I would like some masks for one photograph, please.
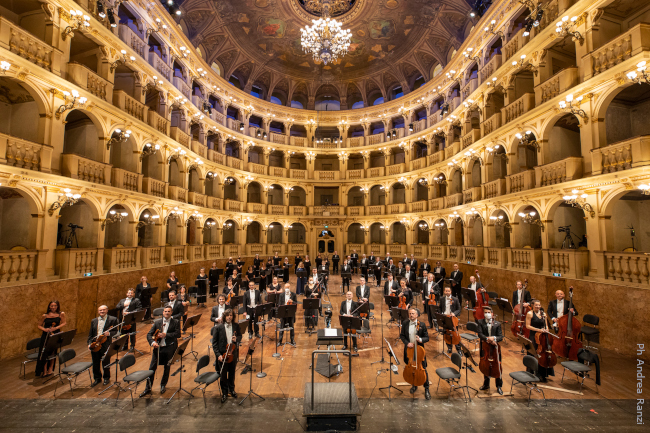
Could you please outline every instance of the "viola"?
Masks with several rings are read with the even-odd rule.
[[[102,346],[108,339],[108,337],[102,333],[102,334],[95,337],[93,342],[91,342],[90,346],[90,350],[93,352],[97,352],[101,350]],[[120,325],[116,325],[104,331],[104,332],[108,332],[115,328],[119,326]]]
[[[484,308],[489,306],[489,301],[490,299],[484,287],[478,288],[476,293],[477,299],[476,305],[474,310],[473,315],[476,321],[481,320],[485,318],[484,313]],[[478,285],[482,285],[480,281],[480,276],[478,270],[474,270],[478,280]]]
[[[401,294],[399,296],[399,303],[398,308],[401,309],[406,309],[407,307],[405,300],[405,295]]]
[[[537,344],[537,352],[538,362],[540,366],[546,368],[550,368],[554,367],[557,363],[557,359],[556,355],[553,351],[552,346],[552,335],[547,332],[543,333],[536,333],[535,339]],[[545,330],[548,331],[548,325],[546,322],[546,315],[542,313],[545,323]]]
[[[575,318],[572,311],[573,307],[572,301],[573,293],[573,286],[568,289],[570,294],[569,301],[569,313],[560,317],[557,321],[558,329],[557,338],[554,339],[552,346],[554,352],[558,355],[573,361],[578,361],[578,352],[582,347],[582,342],[576,338],[580,334],[581,328],[580,322]]]
[[[233,286],[228,294],[226,298],[226,302],[225,303],[230,306],[230,303],[232,299],[235,295],[234,288],[234,286]]]
[[[460,334],[458,331],[459,319],[453,314],[447,317],[451,317],[454,326],[453,330],[445,330],[444,340],[448,345],[452,345],[456,346],[456,345],[460,344],[461,339]]]
[[[407,348],[407,357],[409,361],[405,366],[403,372],[403,376],[404,380],[413,386],[421,386],[425,384],[426,380],[426,372],[422,364],[425,357],[425,351],[423,347],[418,347],[417,340],[412,348]],[[416,336],[419,330],[419,322],[416,322]]]
[[[502,370],[500,358],[500,347],[497,342],[495,345],[487,341],[481,341],[481,347],[483,354],[479,363],[479,370],[486,376],[496,378],[501,378],[502,374]]]
[[[432,292],[429,295],[427,303],[427,305],[436,306],[437,304],[435,299],[435,295],[432,290]]]
[[[230,342],[230,343],[224,356],[226,364],[227,363],[229,363],[233,361],[234,357],[234,352],[237,345],[236,343]]]
[[[526,338],[529,338],[530,332],[526,327],[525,323],[525,319],[528,312],[532,310],[530,306],[525,307],[523,306],[528,282],[525,278],[521,296],[517,305],[514,306],[513,311],[513,322],[511,327],[511,331],[514,336],[522,335]]]

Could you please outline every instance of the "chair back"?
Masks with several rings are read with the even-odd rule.
[[[469,331],[476,333],[478,333],[478,325],[474,322],[467,322],[466,325],[466,329]]]
[[[523,359],[523,365],[528,369],[529,369],[536,375],[538,371],[538,363],[537,359],[533,356],[529,355],[525,355]]]
[[[369,319],[362,319],[362,326],[367,329],[370,330],[370,324]]]
[[[135,356],[132,354],[128,354],[124,356],[119,360],[119,365],[120,371],[124,371],[134,365],[136,361]]]
[[[453,354],[452,352],[451,359],[452,363],[457,367],[459,371],[461,370],[462,360],[462,359],[459,353],[455,352]]]
[[[599,324],[599,317],[594,315],[589,314],[585,314],[583,318],[583,321],[588,324],[594,326],[598,326]]]
[[[200,370],[210,364],[210,357],[209,355],[205,355],[198,359],[196,369],[196,371],[198,374]]]
[[[75,353],[74,349],[68,348],[70,349],[66,349],[59,353],[58,357],[59,359],[60,364],[65,364],[76,356],[76,351]]]
[[[153,317],[160,317],[163,315],[164,309],[165,308],[155,308],[152,313]]]
[[[488,291],[487,293],[490,299],[495,299],[499,298],[499,296],[497,292]]]
[[[168,302],[169,302],[168,293],[169,295],[169,290],[163,290],[165,291],[161,292],[161,302],[165,303]]]
[[[35,338],[27,342],[26,349],[27,350],[35,350],[40,348],[40,338]]]
[[[369,302],[369,308],[370,310],[374,310],[374,303]]]

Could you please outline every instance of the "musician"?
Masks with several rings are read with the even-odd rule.
[[[142,295],[143,289],[147,288],[151,289],[151,285],[148,283],[146,275],[141,277],[141,282],[136,286],[135,293],[135,298],[140,299],[141,302],[144,306],[147,300],[143,299],[142,300]]]
[[[301,257],[299,253],[296,253],[296,257],[294,259],[294,264],[295,266],[293,271],[297,273],[298,265],[303,262],[302,261]]]
[[[352,270],[351,266],[350,266],[347,258],[345,259],[344,260],[343,265],[341,269],[341,276],[345,273],[350,273],[351,275]],[[351,278],[343,277],[342,278],[342,289],[344,289],[347,285],[348,291],[350,288],[350,284]]]
[[[315,263],[317,268],[321,266],[322,262],[322,257],[321,253],[318,253],[316,259],[315,258]]]
[[[39,354],[36,365],[35,376],[40,377],[48,376],[53,374],[56,362],[56,357],[50,359],[55,353],[54,351],[46,350],[45,346],[49,337],[60,332],[60,329],[66,325],[66,314],[60,310],[60,304],[58,300],[53,300],[48,305],[46,313],[42,315],[38,323],[38,329],[42,331],[39,346]]]
[[[221,402],[224,403],[227,399],[229,394],[234,398],[238,398],[235,389],[235,373],[238,357],[238,346],[242,338],[241,332],[238,325],[233,323],[234,312],[228,308],[223,314],[220,325],[214,327],[211,332],[213,344],[212,345],[217,361],[215,368],[217,372],[220,372],[221,376],[220,384],[222,392]],[[234,344],[233,358],[231,362],[225,362],[225,358],[230,344]]]
[[[233,284],[233,281],[231,277],[227,279],[227,281],[226,285],[224,288],[222,294],[224,294],[226,298],[233,292],[233,296],[238,296],[239,292],[238,287]]]
[[[262,261],[261,260],[259,257],[259,254],[255,254],[254,261],[253,259],[253,264],[254,270],[259,272],[260,266]]]
[[[421,267],[423,271],[431,272],[431,266],[428,262],[427,264],[427,258],[425,258],[424,257],[423,262]]]
[[[376,256],[374,255],[374,251],[371,251],[371,253],[369,257],[368,258],[370,264],[374,264],[376,260]]]
[[[277,250],[274,254],[273,261],[273,265],[275,266],[279,266],[282,260],[281,257],[279,257]]]
[[[403,264],[400,260],[397,265],[397,268],[394,273],[395,273],[395,276],[399,278],[399,277],[403,277],[404,275],[405,270],[403,266]]]
[[[358,267],[358,262],[359,256],[355,249],[353,252],[350,256],[351,261],[351,265],[354,269],[354,272],[356,275]]]
[[[374,265],[375,267],[374,272],[376,283],[376,287],[380,287],[381,283],[381,279],[382,265],[381,259],[377,256],[378,257],[375,257]]]
[[[409,265],[410,263],[411,269],[415,272],[417,272],[417,267],[418,263],[414,256],[414,254],[411,254],[410,261]]]
[[[279,283],[278,281],[278,277],[274,276],[272,284],[266,288],[266,301],[269,302],[269,295],[274,293],[278,294],[282,292],[282,287]],[[276,296],[276,300],[277,302],[277,298]]]
[[[399,286],[397,282],[393,280],[393,275],[392,273],[388,273],[386,282],[384,284],[384,295],[391,295],[391,294],[396,292],[399,290]]]
[[[356,292],[357,298],[359,302],[367,302],[369,301],[370,291],[370,287],[366,284],[366,280],[363,276],[360,279],[360,285],[356,287]]]
[[[334,251],[334,253],[332,257],[333,268],[332,271],[333,274],[338,274],[339,270],[339,268],[340,256],[339,256],[337,251]]]
[[[216,325],[223,323],[222,318],[223,314],[228,308],[225,303],[226,299],[226,295],[222,294],[218,294],[218,304],[212,308],[210,320]]]
[[[554,328],[557,328],[557,322],[562,316],[566,315],[571,311],[575,317],[578,313],[573,304],[573,308],[569,309],[569,302],[564,299],[565,295],[563,291],[559,290],[555,292],[556,300],[550,301],[548,308],[548,315],[552,322]]]
[[[410,261],[407,254],[405,252],[404,257],[401,262],[402,262],[402,263],[404,267],[407,263],[408,264],[410,265]]]
[[[412,304],[413,300],[413,295],[411,289],[406,284],[406,280],[401,278],[400,282],[400,286],[399,291],[396,295],[401,296],[403,295],[405,297],[406,309],[409,309]]]
[[[518,305],[523,292],[524,291],[522,282],[517,279],[516,284],[517,289],[513,293],[513,300],[512,305],[514,306]],[[525,308],[529,306],[532,298],[530,292],[526,289],[523,301],[523,307]]]
[[[179,283],[179,282],[176,276],[175,272],[171,271],[170,276],[167,281],[167,286],[168,290],[172,290],[171,289],[176,287]]]
[[[168,381],[170,370],[169,362],[174,355],[178,346],[177,339],[181,337],[180,321],[172,317],[172,307],[166,306],[163,312],[163,318],[156,320],[153,324],[147,335],[147,339],[152,349],[151,353],[152,355],[149,370],[156,371],[158,364],[163,365],[163,373],[160,384],[161,385],[160,392],[164,394],[166,385]],[[152,381],[147,380],[146,388],[139,396],[143,397],[151,393]],[[160,331],[158,335],[159,340],[154,340],[153,336],[156,331]]]
[[[241,260],[241,256],[238,256],[238,258],[236,264],[237,270],[240,275],[243,273],[242,269],[244,264],[246,262]]]
[[[493,319],[493,313],[491,308],[485,308],[484,311],[485,319],[479,320],[478,323],[478,336],[481,341],[487,341],[488,343],[497,345],[504,339],[501,323]],[[490,377],[484,375],[484,380],[483,385],[478,389],[483,390],[489,390],[490,386]],[[502,386],[503,382],[502,378],[495,378],[496,387],[499,394],[503,396]],[[481,344],[480,351],[480,357],[484,356],[483,346]],[[501,362],[501,352],[499,349],[499,362]]]
[[[98,308],[98,317],[92,319],[87,341],[89,351],[94,340],[101,335],[105,335],[107,339],[102,345],[100,350],[95,352],[91,351],[94,381],[91,385],[91,388],[99,384],[103,376],[103,384],[108,385],[110,378],[110,368],[106,368],[110,362],[110,358],[106,357],[102,359],[109,348],[113,337],[117,334],[118,318],[108,315],[108,308],[105,304]]]
[[[474,275],[470,276],[470,282],[468,286],[468,289],[473,291],[474,293],[474,297],[468,300],[471,305],[471,308],[474,308],[476,304],[477,298],[477,291],[478,289],[483,287],[482,283],[481,283],[477,281]]]
[[[366,279],[368,278],[368,270],[369,262],[365,254],[363,254],[360,263],[361,272],[362,276]]]
[[[244,305],[247,309],[247,313],[254,324],[254,328],[255,336],[259,338],[259,326],[257,323],[257,318],[254,310],[256,306],[262,303],[260,294],[259,290],[256,290],[254,283],[250,282],[249,285],[249,289],[244,294]],[[250,331],[251,327],[249,325],[249,339],[252,338],[252,332]]]
[[[434,315],[430,311],[428,307],[429,297],[430,294],[433,293],[435,297],[437,305],[440,305],[439,300],[440,296],[438,284],[434,280],[434,273],[428,273],[426,282],[423,285],[423,311],[427,312],[429,328],[434,328],[434,322],[437,330],[438,325]]]
[[[247,271],[246,274],[246,280],[247,282],[254,281],[255,277],[255,270],[253,265],[249,266]]]
[[[259,289],[261,292],[266,290],[266,287],[271,284],[266,284],[267,280],[267,267],[265,262],[261,262],[259,274],[260,276],[259,283]]]
[[[384,260],[387,265],[389,263],[391,259],[390,254],[388,251],[386,254],[385,260]]]
[[[216,297],[218,293],[218,284],[217,263],[213,262],[210,269],[208,273],[209,277],[209,283],[210,287],[209,291],[211,297]]]
[[[232,276],[233,268],[234,270],[235,266],[232,257],[229,257],[227,264],[226,262],[224,278],[226,279]]]
[[[312,264],[309,258],[309,255],[306,255],[304,261],[303,259],[303,264],[305,269],[308,273],[308,275],[311,275],[311,268]]]
[[[180,285],[179,290],[177,297],[178,302],[182,303],[183,309],[183,313],[181,323],[182,328],[187,319],[187,314],[188,308],[191,303],[191,299],[188,293],[185,285]],[[185,332],[183,329],[182,333],[184,334]]]
[[[412,269],[410,264],[406,264],[404,274],[404,278],[407,282],[408,286],[412,281],[416,281],[417,277],[416,272],[412,271],[411,269]]]
[[[547,333],[546,323],[540,301],[535,299],[530,301],[530,303],[532,310],[527,313],[525,321],[526,327],[530,332],[529,339],[533,346],[534,351],[533,356],[537,357],[537,350],[536,333]],[[554,368],[545,368],[541,366],[538,366],[538,370],[536,374],[542,382],[547,382],[547,376],[554,376]]]
[[[422,270],[422,277],[417,280],[419,282],[423,285],[424,285],[427,283],[428,279],[428,271],[424,270]]]
[[[428,332],[424,323],[418,321],[419,312],[414,308],[409,308],[409,318],[402,323],[400,338],[404,345],[404,362],[406,366],[409,361],[407,354],[407,348],[413,348],[416,343],[418,346],[418,350],[425,350],[424,346],[429,340]],[[422,361],[422,365],[425,370],[426,376],[426,380],[424,385],[425,393],[425,398],[430,401],[431,397],[429,387],[429,378],[428,376],[426,355]],[[417,387],[413,386],[410,389],[410,393],[413,394],[417,391]]]
[[[386,267],[386,271],[389,273],[393,274],[393,276],[396,276],[397,268],[393,263],[393,260],[391,259],[388,260],[388,264]]]
[[[290,284],[285,282],[284,288],[279,296],[278,301],[278,306],[286,306],[290,299],[293,304],[297,304],[297,299],[296,294],[290,291]],[[295,317],[286,317],[281,319],[281,327],[282,329],[290,327],[290,344],[294,346],[296,345],[294,338],[294,327]],[[278,335],[278,339],[277,346],[280,346],[282,343],[284,331],[280,330]]]
[[[307,283],[307,278],[309,277],[297,277],[297,281],[296,292],[299,295],[304,295],[305,291],[305,287]],[[304,265],[302,261],[297,265],[296,271],[305,271]]]
[[[184,307],[181,301],[177,300],[177,293],[175,289],[170,290],[168,295],[169,297],[169,301],[168,306],[172,307],[172,315],[174,319],[180,322],[181,318],[184,314]]]
[[[119,301],[116,307],[121,322],[123,322],[126,315],[131,314],[142,309],[141,301],[135,297],[135,292],[131,288],[127,290],[126,298]],[[129,338],[130,342],[130,348],[134,350],[136,339],[136,323],[134,321],[129,330],[121,329],[121,334],[131,334]]]
[[[346,300],[342,301],[339,314],[342,316],[358,317],[359,315],[357,311],[358,303],[353,300],[353,295],[351,291],[347,291],[346,294]],[[356,352],[358,351],[357,346],[357,336],[352,336],[353,351]],[[345,336],[343,350],[347,350],[348,346],[348,338],[349,337]]]
[[[451,281],[452,294],[459,299],[459,303],[462,299],[461,291],[463,275],[462,271],[459,270],[458,264],[453,264],[453,270],[450,276]],[[443,269],[443,279],[444,277],[444,267]],[[435,279],[440,280],[440,276]]]
[[[197,303],[199,306],[207,302],[207,294],[208,276],[205,271],[205,268],[201,267],[199,275],[196,277],[196,281],[203,281],[203,283],[197,283]]]
[[[437,261],[436,266],[433,270],[436,280],[444,279],[446,276],[446,271],[444,267],[442,267],[441,261]]]
[[[322,282],[325,292],[327,292],[329,273],[329,266],[328,262],[324,262],[318,267],[317,274],[318,276]],[[313,270],[316,271],[316,269]]]
[[[447,316],[451,315],[459,317],[461,312],[460,302],[457,297],[452,296],[451,287],[444,287],[444,296],[440,300],[440,306],[441,314],[447,315]],[[456,347],[457,352],[462,355],[460,344],[459,343]],[[448,353],[452,353],[452,347],[448,343],[447,347],[448,349]]]
[[[285,257],[285,259],[283,265],[283,281],[284,283],[288,283],[289,281],[289,275],[290,265],[288,257]]]
[[[233,269],[232,271],[231,278],[235,287],[237,287],[239,286],[239,282],[238,281],[240,278],[237,269]]]
[[[319,315],[322,316],[322,308],[319,301],[319,310],[313,309],[305,310],[305,326],[310,326],[311,325],[315,327],[318,323],[318,319]],[[317,284],[311,276],[305,288],[305,298],[309,298],[313,299],[320,298],[320,293]]]

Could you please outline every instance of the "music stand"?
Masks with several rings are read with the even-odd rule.
[[[442,349],[440,353],[450,358],[450,356],[444,351],[445,347],[444,336],[447,332],[451,332],[454,330],[454,326],[453,321],[451,317],[441,313],[436,313],[436,322],[438,323],[439,329],[442,322],[443,333],[442,331],[443,336],[442,343]]]
[[[366,280],[367,282],[368,278],[368,265],[366,264],[362,265],[360,267],[361,276],[363,276]]]
[[[466,385],[459,387],[462,389],[467,389],[467,395],[470,403],[471,399],[469,391],[470,389],[474,390],[478,395],[478,390],[468,385],[468,371],[469,365],[468,360],[472,362],[475,366],[479,366],[474,359],[472,354],[470,350],[461,342],[461,349],[465,359],[464,364],[465,362],[465,369]],[[474,373],[473,368],[471,371]]]
[[[391,313],[392,315],[398,323],[398,328],[401,332],[402,323],[406,320],[409,319],[408,314],[408,310],[400,308],[396,306],[391,308]],[[396,338],[399,339],[399,336]]]
[[[303,298],[303,310],[307,311],[309,310],[313,311],[317,311],[320,305],[320,298]],[[316,327],[315,321],[317,316],[313,315],[305,315],[304,317],[305,319],[309,318],[310,320],[305,331],[307,333],[311,336],[313,333],[317,332]]]
[[[250,366],[246,365],[241,374],[245,374],[250,369],[249,387],[249,391],[246,396],[239,403],[240,406],[246,399],[252,395],[256,396],[263,400],[266,400],[252,390],[252,379],[254,370],[253,367],[253,361],[254,347],[251,351],[249,344],[249,349],[246,355],[244,362],[244,364],[246,360],[250,355]],[[244,334],[247,327],[251,327],[254,325],[248,320],[243,321],[238,323],[240,330],[240,335]],[[263,352],[260,357],[260,361],[262,362]],[[264,372],[264,377],[266,374]]]
[[[506,319],[506,317],[505,312],[512,314],[510,315],[514,315],[514,311],[512,306],[509,300],[501,298],[496,298],[495,300],[497,304],[497,306],[501,309],[502,313],[502,319],[503,317],[502,323],[510,323],[504,319]]]
[[[143,321],[144,317],[148,310],[147,308],[136,311],[136,312],[128,314],[123,316],[122,328],[126,325],[130,325],[135,326],[136,322]],[[126,351],[126,354],[131,353],[137,351],[141,356],[143,353],[134,347]],[[138,331],[123,335],[130,335],[128,336],[135,334],[140,331]]]
[[[341,282],[342,280],[341,287],[341,295],[344,295],[343,285],[343,281],[344,279],[348,279],[348,289],[352,279],[352,276],[351,272],[343,272],[339,275],[341,275]]]
[[[197,308],[206,307],[207,299],[207,285],[208,279],[195,279],[195,285],[197,288]]]
[[[351,337],[357,337],[357,333],[348,332],[352,330],[360,331],[362,326],[361,318],[352,316],[344,316],[340,315],[339,318],[340,325],[343,331],[343,336]],[[359,356],[359,354],[348,351],[348,353],[344,353],[344,355],[351,356]]]
[[[285,318],[294,318],[294,326],[295,324],[295,317],[297,310],[297,304],[295,303],[290,305],[279,306],[277,309],[277,318],[281,321]],[[278,331],[289,331],[295,328],[291,326],[287,328],[283,328],[279,329],[276,326],[276,341],[278,340]],[[276,346],[275,352],[272,356],[277,358],[282,354],[277,352],[277,344]],[[296,346],[290,343],[283,343],[281,352],[283,352],[286,344],[289,344],[296,348]]]
[[[117,358],[113,362],[106,366],[106,368],[110,368],[115,363],[115,377],[113,383],[103,390],[97,394],[100,395],[114,386],[116,386],[123,390],[120,385],[121,381],[118,381],[118,367],[119,361],[118,356],[121,348],[128,339],[128,334],[124,334],[112,341],[109,346],[106,352],[102,358],[102,364],[105,357],[109,359],[115,354]],[[107,398],[102,401],[108,400]]]
[[[180,366],[179,370],[180,372],[179,385],[179,389],[169,398],[165,404],[169,404],[176,394],[182,391],[189,395],[191,398],[193,395],[182,387],[183,365],[184,356],[183,355],[190,340],[188,339],[179,344],[172,358],[168,362],[168,366],[172,367],[171,366],[174,362],[180,361]]]
[[[461,294],[463,298],[463,299],[467,300],[468,304],[466,308],[468,316],[467,320],[469,323],[470,319],[470,311],[474,312],[475,311],[475,307],[476,293],[472,290],[468,288],[462,288],[461,286]],[[471,304],[471,308],[469,308],[470,303]],[[473,299],[474,301],[471,300]]]
[[[401,393],[403,393],[403,391],[395,386],[392,385],[392,379],[391,372],[397,374],[397,367],[400,363],[387,339],[383,339],[386,343],[388,347],[387,351],[389,355],[389,368],[385,371],[388,371],[389,377],[389,386],[387,387],[379,388],[380,392],[388,388],[388,396],[390,402],[391,400],[391,389],[395,389]],[[383,358],[383,349],[382,351],[382,360]],[[378,372],[383,370],[381,368]]]
[[[76,329],[66,331],[55,334],[49,336],[47,341],[41,353],[53,352],[55,354],[59,353],[63,347],[71,344],[76,334]],[[43,382],[46,383],[53,378],[58,377],[61,381],[61,364],[60,363],[58,368],[59,372]]]
[[[413,293],[414,298],[415,297],[420,297],[420,300],[422,300],[422,292],[423,288],[422,283],[415,281],[410,281],[408,285],[409,285]]]
[[[198,323],[201,317],[201,313],[187,318],[183,326],[183,332],[186,332],[188,328],[192,328],[191,329],[190,333],[186,340],[191,340],[192,344],[191,345],[191,351],[187,354],[192,354],[197,361],[198,359],[198,352],[193,350],[193,341],[195,337],[193,330],[194,325]]]
[[[153,295],[157,292],[157,287],[148,286],[148,287],[142,289],[139,300],[140,299],[143,309],[150,309],[147,315],[144,316],[148,318],[151,317],[151,299]]]
[[[385,302],[389,308],[389,310],[391,313],[391,318],[388,323],[389,328],[390,328],[390,324],[396,320],[394,316],[392,314],[392,310],[395,306],[396,308],[399,303],[399,297],[397,296],[388,295],[384,295]]]
[[[262,326],[262,336],[261,340],[262,344],[262,354],[263,354],[264,334],[266,321],[258,319],[262,317],[266,309],[268,314],[268,311],[265,306],[270,306],[273,304],[267,303],[258,305],[254,308],[247,307],[247,312],[250,318],[256,318],[258,326],[261,324]],[[264,378],[267,374],[263,370],[263,356],[261,356],[260,359],[261,363],[260,367],[260,371],[257,375],[258,378]],[[254,329],[252,324],[250,324],[249,327]],[[249,314],[252,312],[254,314]]]

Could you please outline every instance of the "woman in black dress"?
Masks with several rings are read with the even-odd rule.
[[[266,289],[267,286],[266,281],[266,270],[267,270],[265,262],[261,262],[260,267],[260,274],[259,287],[260,293],[262,293],[267,290]]]
[[[285,258],[283,266],[283,281],[284,283],[288,283],[289,282],[289,278],[290,264],[287,256]]]
[[[321,253],[318,253],[317,256],[316,260],[315,258],[316,267],[319,268],[320,268],[323,259],[322,258]]]
[[[297,271],[298,266],[302,261],[301,257],[299,253],[296,253],[296,257],[294,259],[294,272],[298,272]]]
[[[246,272],[246,276],[247,282],[253,281],[254,282],[255,273],[254,272],[254,268],[252,265],[248,267],[248,271]]]
[[[532,343],[535,352],[532,355],[536,357],[537,351],[537,345],[535,335],[539,332],[547,332],[546,330],[544,318],[541,311],[541,302],[535,299],[531,301],[532,310],[526,314],[526,327],[530,332],[529,338]],[[542,382],[547,382],[547,376],[555,376],[553,368],[545,368],[538,365],[538,370],[537,375]]]
[[[141,282],[136,287],[135,294],[135,298],[139,299],[141,303],[142,308],[146,310],[145,315],[143,320],[148,320],[151,316],[151,295],[150,291],[146,292],[149,294],[147,296],[143,296],[144,289],[150,289],[151,285],[149,284],[146,276],[141,276]]]
[[[60,310],[60,304],[58,300],[53,300],[48,305],[47,312],[43,314],[38,324],[38,328],[42,331],[41,339],[35,373],[37,377],[47,376],[53,374],[56,362],[56,358],[49,360],[48,358],[54,354],[53,350],[44,351],[47,339],[52,335],[59,333],[61,328],[66,325],[66,314]]]
[[[170,276],[167,281],[167,289],[170,290],[173,288],[177,288],[175,287],[178,286],[179,282],[175,274],[176,273],[172,271],[170,274]]]
[[[200,268],[200,273],[195,280],[204,281],[200,286],[197,286],[197,305],[199,306],[203,304],[207,303],[207,296],[208,276],[205,272],[205,268]]]
[[[311,268],[312,264],[309,258],[309,255],[305,255],[305,259],[303,260],[303,264],[306,271],[307,271],[308,275],[311,275]]]
[[[216,271],[217,271],[217,263],[213,262],[209,271],[209,282],[210,288],[209,292],[211,297],[216,297],[218,293],[218,275]]]
[[[188,307],[191,303],[191,299],[189,295],[185,286],[186,285],[181,285],[179,289],[178,300],[181,302],[184,307]],[[180,325],[184,325],[184,324],[187,319],[187,312],[185,312],[182,317],[182,324]]]
[[[305,290],[307,282],[307,277],[297,277],[296,295],[301,295],[305,294]],[[305,270],[303,262],[299,262],[297,266],[296,267],[296,272],[299,271],[303,271]]]

